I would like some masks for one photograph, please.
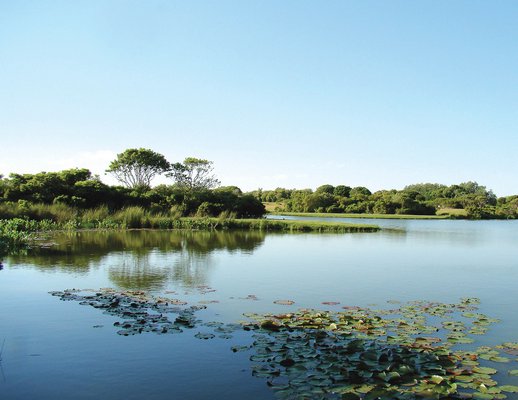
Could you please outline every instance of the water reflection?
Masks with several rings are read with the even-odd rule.
[[[130,257],[123,255],[116,257],[117,262],[112,264],[108,269],[108,278],[117,286],[124,289],[131,289],[146,290],[159,289],[166,286],[169,279],[169,270],[160,265],[154,265],[151,260],[148,254],[136,254]]]
[[[241,253],[250,254],[264,243],[265,234],[260,232],[207,232],[134,230],[134,231],[107,231],[103,232],[87,231],[56,234],[52,239],[56,245],[37,249],[30,255],[13,256],[8,259],[10,265],[20,268],[33,267],[49,273],[55,271],[86,275],[97,269],[108,266],[108,279],[115,285],[124,289],[159,290],[167,286],[170,281],[191,287],[207,284],[207,275],[213,263],[211,254],[215,252]]]
[[[376,234],[392,241],[403,241],[412,240],[424,244],[433,244],[442,243],[451,244],[455,243],[461,246],[474,247],[484,244],[498,242],[506,242],[518,245],[518,240],[515,234],[518,228],[518,220],[488,220],[480,221],[458,220],[424,220],[402,219],[351,218],[329,217],[309,217],[282,215],[270,215],[266,218],[276,219],[319,221],[370,224],[377,225],[383,229]]]

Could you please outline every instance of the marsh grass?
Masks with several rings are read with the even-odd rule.
[[[137,206],[127,207],[113,214],[111,218],[116,223],[120,224],[121,228],[131,229],[140,228],[151,228],[150,217],[150,213],[145,210],[141,207]]]
[[[243,229],[264,231],[287,232],[334,232],[338,233],[357,232],[374,232],[380,229],[378,226],[365,224],[352,224],[336,222],[307,221],[285,220],[255,219],[235,219],[226,221],[222,224],[225,228],[232,229]]]
[[[4,203],[0,204],[0,219],[24,218],[26,219],[39,221],[46,220],[51,220],[58,223],[62,223],[77,218],[78,214],[78,210],[63,204],[34,204],[23,201],[19,201],[18,203]]]
[[[37,205],[20,202],[0,205],[0,237],[0,253],[7,253],[29,248],[39,236],[40,232],[55,230],[102,229],[171,229],[194,230],[247,230],[267,232],[332,232],[336,233],[359,232],[374,232],[380,229],[376,225],[354,224],[338,222],[260,219],[237,219],[235,212],[223,212],[217,217],[200,216],[194,217],[179,217],[181,210],[173,209],[167,213],[156,213],[138,206],[128,207],[113,213],[105,206],[80,212],[74,208],[61,204],[48,205],[36,204]]]
[[[110,215],[110,211],[107,206],[101,206],[96,208],[92,209],[85,210],[81,216],[81,222],[88,224],[94,224],[107,219]]]

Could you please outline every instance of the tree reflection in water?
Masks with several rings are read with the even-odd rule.
[[[263,244],[265,236],[262,232],[237,231],[232,232],[132,230],[133,231],[82,231],[56,234],[52,239],[55,245],[45,248],[37,248],[29,255],[12,256],[7,261],[16,268],[35,268],[49,272],[63,272],[86,275],[93,269],[105,268],[111,281],[117,286],[124,289],[153,290],[161,290],[171,281],[186,287],[194,287],[207,284],[207,275],[213,262],[211,256],[215,251],[240,252],[251,253]]]

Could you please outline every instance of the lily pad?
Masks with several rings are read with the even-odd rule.
[[[199,332],[193,336],[199,339],[206,340],[215,338],[215,335],[210,333],[203,333]]]
[[[292,305],[296,303],[292,300],[276,300],[272,303],[280,305]]]

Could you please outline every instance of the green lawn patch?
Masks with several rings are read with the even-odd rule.
[[[370,214],[364,213],[360,214],[352,213],[304,213],[282,212],[272,212],[269,214],[278,215],[296,216],[311,217],[317,217],[340,218],[353,218],[376,219],[447,219],[450,214],[440,215],[417,215],[395,214]]]

